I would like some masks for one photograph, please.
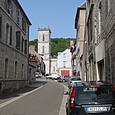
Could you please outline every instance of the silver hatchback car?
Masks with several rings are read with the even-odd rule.
[[[82,79],[78,76],[74,77],[70,77],[70,79],[68,81],[68,86],[70,89],[71,85],[72,87],[75,82],[80,82],[81,80]]]

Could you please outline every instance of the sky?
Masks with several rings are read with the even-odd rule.
[[[47,28],[49,27],[51,31],[51,38],[75,38],[76,36],[75,28],[74,28],[76,12],[77,12],[77,8],[81,6],[85,1],[86,0],[18,0],[23,9],[26,14],[32,25],[30,26],[29,37],[29,41],[31,41],[35,39],[38,39],[38,28]]]

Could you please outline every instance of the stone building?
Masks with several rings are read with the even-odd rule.
[[[42,62],[41,58],[35,50],[35,46],[34,45],[30,45],[29,48],[29,72],[28,70],[29,74],[28,79],[30,84],[37,82],[36,81],[36,75],[42,75],[41,68],[42,63],[41,60]]]
[[[97,1],[91,0],[87,0],[86,17],[86,38],[88,41],[88,62],[89,63],[88,68],[88,74],[89,80],[105,80],[115,84],[115,59],[114,61],[115,55],[115,50],[114,52],[115,46],[115,41],[114,37],[115,33],[115,12],[115,1],[113,0],[95,0]]]
[[[95,37],[96,35],[95,30],[94,26],[95,28],[94,17],[95,13],[96,13],[98,12],[94,12],[94,8],[95,4],[96,1],[91,0],[87,0],[86,15],[86,35],[85,33],[86,37],[86,40],[88,45],[87,49],[88,55],[87,54],[88,60],[87,59],[88,63],[88,80],[97,80],[96,71],[96,61],[95,56],[96,58],[95,53]]]
[[[101,38],[104,39],[105,43],[104,47],[105,51],[105,60],[104,64],[105,62],[104,68],[105,66],[105,79],[109,81],[114,84],[115,84],[115,0],[104,0],[106,1],[102,0],[104,1],[100,1],[99,5],[100,11],[100,23],[101,27],[100,28],[101,34]]]
[[[29,27],[31,24],[29,20],[21,6],[17,0],[0,0],[0,90],[1,94],[2,92],[15,90],[28,85],[28,49],[29,31]]]
[[[48,28],[38,28],[38,53],[40,56],[41,58],[42,56],[45,66],[45,73],[43,74],[50,74],[51,72],[51,68],[50,70],[51,66],[51,47],[50,42],[51,34],[51,30]]]
[[[84,3],[79,7],[78,6],[75,19],[75,23],[76,35],[76,73],[80,75],[80,78],[82,78],[82,80],[86,80],[86,77],[82,76],[84,75],[83,66],[84,68],[83,60],[84,54],[83,50],[84,52],[83,48],[84,50],[84,45],[85,39],[84,41],[85,36],[84,38],[85,34],[85,26],[86,12],[86,2]]]
[[[72,76],[75,75],[76,75],[77,68],[77,64],[76,60],[77,62],[76,57],[76,38],[75,41],[70,41],[70,45],[71,49],[70,47],[71,57],[71,62],[72,72]]]

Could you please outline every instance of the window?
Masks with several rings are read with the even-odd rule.
[[[5,4],[5,8],[8,14],[11,14],[9,15],[13,16],[13,5],[11,1],[12,0],[6,0]]]
[[[98,21],[99,23],[98,28],[99,32],[98,32],[100,36],[101,32],[101,2],[99,3],[98,16]]]
[[[97,65],[98,69],[98,75],[100,79],[100,80],[104,81],[105,80],[104,75],[105,71],[104,73],[104,59],[100,61],[97,63],[98,67]]]
[[[88,26],[88,41],[90,42],[92,39],[92,9],[89,15]]]
[[[8,76],[8,58],[5,59],[5,63],[4,74],[4,78],[7,78]]]
[[[22,29],[26,34],[26,20],[25,22],[24,18],[22,18]]]
[[[43,36],[43,42],[45,38],[44,37],[44,33]]]
[[[44,45],[42,48],[42,53],[44,53]]]
[[[78,99],[81,100],[93,100],[91,99],[96,100],[104,100],[102,101],[107,100],[111,100],[115,98],[113,94],[113,90],[111,86],[107,86],[97,87],[98,88],[94,87],[95,88],[91,87],[85,87],[87,86],[83,87],[79,87],[77,90],[76,97],[76,99],[78,95]]]
[[[29,76],[31,79],[31,75],[32,71],[31,73],[31,68],[29,68]]]
[[[25,49],[24,53],[27,54],[27,40],[25,40]]]
[[[66,53],[63,53],[63,58],[66,58]]]
[[[8,43],[9,37],[9,26],[10,25],[6,24],[6,43]]]
[[[2,17],[0,15],[0,39],[2,36]]]
[[[65,69],[66,65],[66,61],[63,61],[63,66]]]
[[[15,73],[14,71],[15,75],[14,75],[16,79],[17,75],[17,60],[15,63]]]
[[[19,18],[20,14],[20,10],[18,8],[17,11],[17,23],[19,26],[19,20],[20,16]]]
[[[11,45],[12,45],[12,26],[9,26],[9,24],[6,24],[6,41],[5,42]]]
[[[23,37],[22,36],[22,40],[21,49],[22,54],[23,53],[23,49],[24,45],[23,47],[24,41]]]
[[[53,68],[53,73],[55,73],[55,65]]]
[[[10,39],[9,44],[12,45],[12,26],[10,26]]]
[[[18,31],[16,33],[16,49],[19,50],[20,50],[20,39],[21,33],[22,32]]]
[[[22,64],[22,79],[24,76],[24,64]]]

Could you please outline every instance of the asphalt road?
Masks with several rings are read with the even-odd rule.
[[[21,90],[18,91],[18,92],[2,95],[0,98],[0,115],[65,115],[65,101],[66,97],[64,97],[63,93],[66,87],[63,84],[55,82],[45,81],[41,81],[37,83],[28,88]]]

